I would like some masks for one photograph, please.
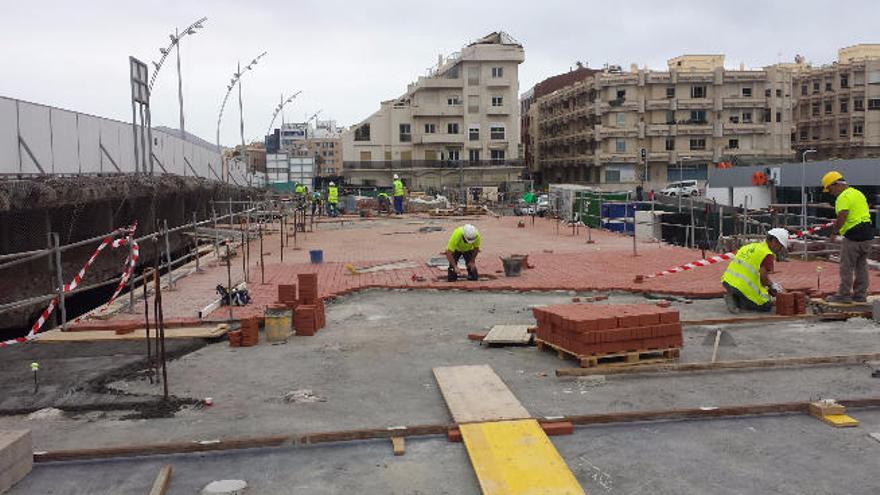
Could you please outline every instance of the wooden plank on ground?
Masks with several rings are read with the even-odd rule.
[[[460,425],[461,433],[469,456],[484,495],[523,495],[530,494],[585,495],[584,491],[537,421],[533,419],[495,422]]]
[[[490,345],[498,345],[502,344],[519,345],[528,344],[531,340],[533,335],[528,332],[529,325],[494,325],[482,341]]]
[[[155,480],[149,495],[165,495],[169,486],[172,472],[172,465],[164,465],[160,470],[158,475]]]
[[[65,332],[54,330],[38,335],[34,342],[44,343],[83,342],[104,341],[122,341],[143,340],[147,337],[144,329],[139,329],[128,333],[120,334],[110,331],[101,330],[87,331]],[[218,338],[228,333],[228,325],[221,325],[191,327],[169,328],[165,330],[166,339]],[[151,336],[155,337],[155,329],[151,329]]]
[[[391,437],[393,453],[396,456],[401,456],[405,454],[405,437]]]
[[[532,417],[488,364],[463,366],[437,367],[433,371],[441,392],[456,423],[463,423],[520,419]]]

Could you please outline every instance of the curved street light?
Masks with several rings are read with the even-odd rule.
[[[220,142],[220,127],[224,110],[231,92],[237,85],[239,89],[240,126],[242,150],[242,156],[245,152],[244,133],[244,127],[242,109],[243,109],[241,93],[241,86],[240,81],[242,76],[247,72],[253,69],[260,59],[268,53],[265,51],[256,57],[242,69],[239,61],[236,72],[233,75],[227,87],[227,92],[224,97],[218,116],[216,134],[216,140],[218,151],[222,149]]]
[[[281,101],[275,108],[269,125],[267,130],[266,135],[270,135],[275,120],[277,116],[283,109],[287,104],[292,102],[296,97],[302,93],[302,91],[297,91],[291,96],[285,100],[282,93],[281,97]]]

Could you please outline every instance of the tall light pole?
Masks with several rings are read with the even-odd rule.
[[[171,50],[175,48],[178,83],[179,117],[181,139],[185,141],[185,123],[183,106],[181,65],[180,52],[180,42],[182,38],[188,35],[194,35],[199,30],[203,28],[203,23],[207,21],[207,17],[202,17],[190,25],[181,32],[176,27],[174,34],[169,34],[170,42],[168,46],[164,48],[160,48],[161,57],[158,62],[153,61],[154,71],[149,83],[149,88],[151,93],[158,74],[166,59]]]
[[[802,231],[805,231],[807,227],[806,198],[805,193],[805,171],[806,155],[809,153],[817,153],[817,150],[813,149],[807,149],[802,152],[802,170],[801,193],[801,209]]]
[[[256,57],[242,70],[240,63],[237,66],[237,70],[233,75],[227,87],[227,92],[224,97],[218,116],[216,134],[216,142],[218,150],[222,150],[220,142],[220,126],[222,121],[222,117],[229,97],[236,85],[240,86],[240,80],[244,73],[250,71],[267,52],[265,51]],[[242,103],[241,96],[241,92],[239,89],[240,121],[240,126],[242,146],[241,154],[242,158],[245,152],[244,146],[243,127],[243,117],[241,114]],[[225,177],[228,183],[229,174],[228,169]]]
[[[267,130],[266,135],[268,135],[271,133],[274,122],[278,115],[288,103],[290,103],[303,91],[297,91],[291,96],[285,99],[283,93],[282,93],[280,102],[279,103],[274,110],[270,123]]]

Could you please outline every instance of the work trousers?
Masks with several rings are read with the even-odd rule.
[[[840,259],[839,272],[840,283],[837,295],[844,297],[865,298],[869,287],[869,274],[867,260],[872,240],[860,241],[853,241],[843,237]]]
[[[403,200],[403,196],[394,196],[394,203],[395,213],[398,214],[402,214],[404,211]]]
[[[724,282],[722,284],[729,294],[730,293],[733,297],[738,308],[749,311],[762,312],[769,312],[772,308],[772,303],[768,302],[760,305],[755,303],[746,296],[738,289]]]
[[[457,251],[453,253],[454,265],[448,268],[448,281],[452,282],[458,279],[457,269],[459,260],[463,257],[468,265],[475,262],[475,251],[471,250],[472,251],[463,252]],[[469,265],[467,269],[468,273],[467,279],[473,281],[478,280],[478,273],[475,264],[473,270]]]

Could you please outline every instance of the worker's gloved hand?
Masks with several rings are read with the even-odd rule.
[[[774,296],[775,295],[781,293],[784,291],[783,287],[777,282],[773,282],[771,285],[770,289]]]

